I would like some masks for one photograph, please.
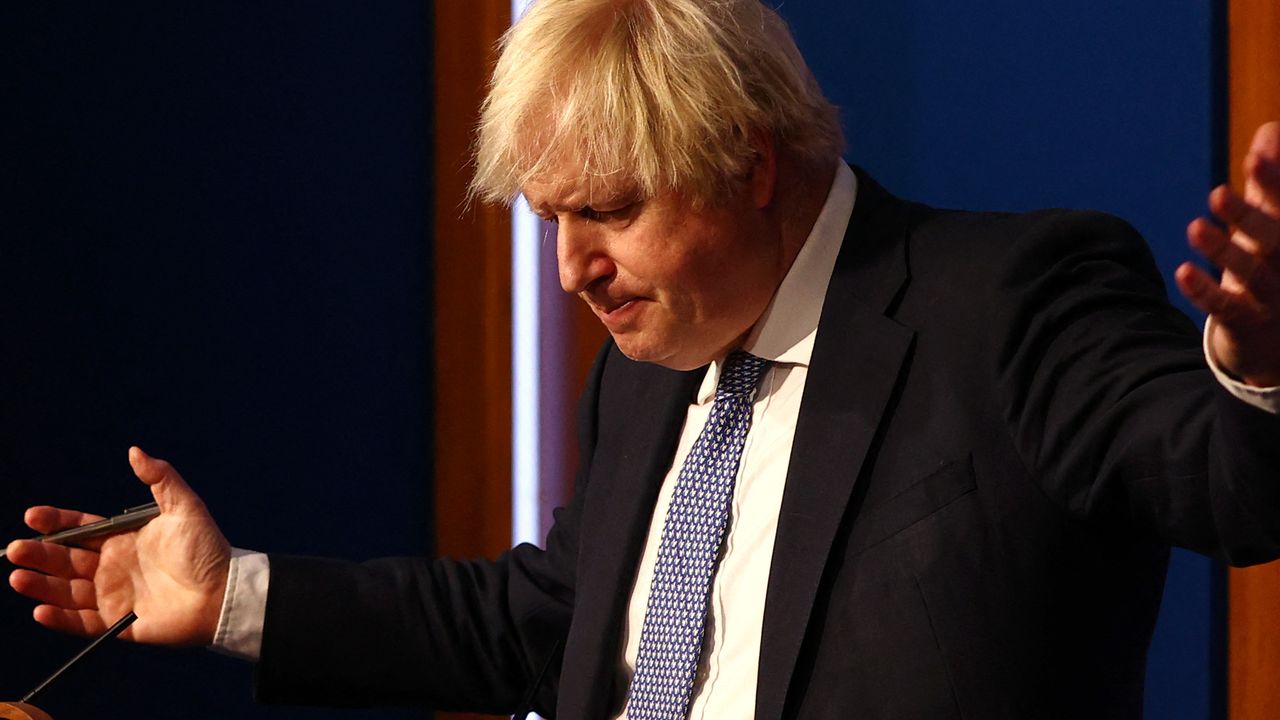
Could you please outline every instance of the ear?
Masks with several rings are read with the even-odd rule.
[[[772,132],[764,130],[754,130],[749,139],[756,156],[748,181],[750,196],[755,209],[763,209],[774,201],[777,176],[777,155],[775,139]]]

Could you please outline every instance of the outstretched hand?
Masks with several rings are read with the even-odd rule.
[[[41,602],[32,612],[36,621],[49,628],[82,635],[98,635],[131,610],[140,617],[121,637],[140,642],[167,645],[206,645],[213,641],[227,580],[231,549],[202,502],[172,466],[134,447],[129,450],[129,460],[137,477],[149,486],[162,514],[140,529],[86,542],[84,548],[73,548],[24,539],[9,544],[7,558],[20,568],[9,576],[10,585],[20,593]],[[43,506],[27,509],[25,524],[44,535],[103,518],[76,511]]]
[[[1227,232],[1202,217],[1190,223],[1187,232],[1190,246],[1223,271],[1220,282],[1188,261],[1179,267],[1174,276],[1181,292],[1199,309],[1212,316],[1216,326],[1210,340],[1211,353],[1224,370],[1257,387],[1280,386],[1280,122],[1269,122],[1258,129],[1243,165],[1246,178],[1243,196],[1224,184],[1209,194],[1209,208],[1215,216],[1230,227]]]

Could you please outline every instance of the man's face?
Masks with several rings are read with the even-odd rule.
[[[643,200],[630,188],[600,188],[564,172],[562,179],[530,183],[523,193],[536,214],[557,223],[557,256],[562,289],[581,297],[604,324],[625,356],[675,369],[695,369],[738,345],[762,314],[785,272],[779,235],[761,206],[766,204],[748,182],[719,201],[696,208],[681,194],[670,192]]]

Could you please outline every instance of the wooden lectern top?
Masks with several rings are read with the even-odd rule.
[[[50,716],[34,706],[24,703],[0,703],[0,719],[7,720],[52,720]]]

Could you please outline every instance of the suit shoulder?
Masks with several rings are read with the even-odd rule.
[[[927,245],[942,252],[949,247],[959,250],[976,245],[998,248],[1028,243],[1066,241],[1076,244],[1104,241],[1108,242],[1145,244],[1136,229],[1122,218],[1099,211],[1055,208],[1021,212],[982,212],[942,209],[913,204],[911,238],[913,245]]]
[[[997,287],[1019,282],[1024,278],[1061,273],[1072,274],[1074,268],[1104,264],[1124,271],[1163,292],[1163,283],[1150,250],[1143,238],[1131,224],[1116,216],[1093,210],[1047,209],[1016,213],[954,211],[915,206],[912,213],[914,222],[908,236],[909,267],[913,279],[934,279],[955,276],[958,282]]]

